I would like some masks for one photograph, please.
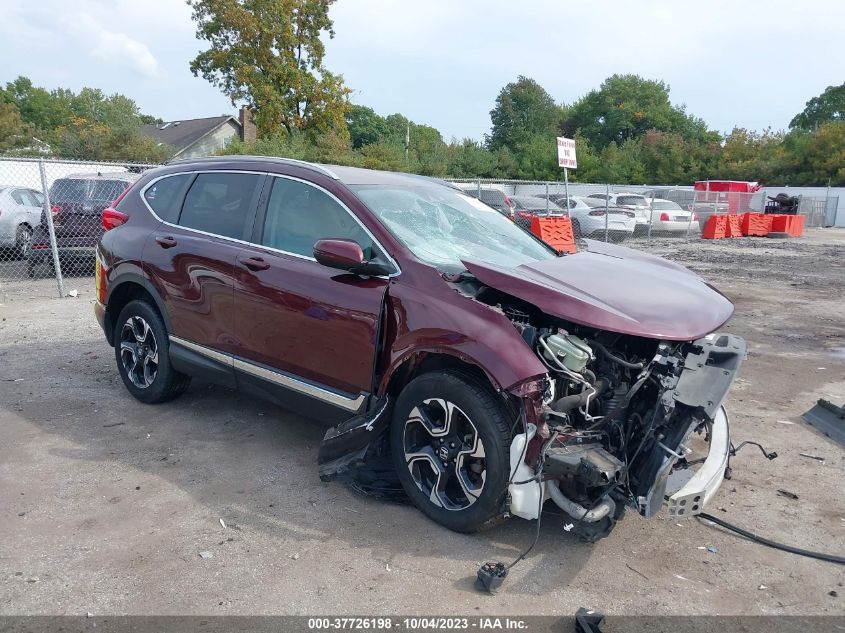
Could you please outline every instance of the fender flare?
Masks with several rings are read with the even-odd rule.
[[[166,329],[169,335],[173,331],[169,315],[166,309],[164,302],[155,286],[145,276],[133,271],[128,271],[120,274],[108,282],[109,291],[105,301],[107,308],[115,291],[122,286],[128,283],[132,283],[141,287],[152,297],[158,311],[162,317]],[[107,309],[105,318],[110,322],[117,315],[111,315]],[[110,334],[111,328],[106,329],[107,338],[112,339]],[[113,344],[110,339],[108,343]]]

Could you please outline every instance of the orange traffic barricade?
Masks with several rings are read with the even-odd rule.
[[[772,218],[775,216],[749,212],[742,215],[741,222],[741,231],[744,236],[764,236],[773,231],[772,226]]]
[[[786,233],[794,237],[799,237],[803,235],[804,227],[804,216],[800,215],[771,214],[772,221],[771,232],[776,233]]]
[[[743,236],[741,228],[741,216],[735,214],[731,214],[727,216],[725,236],[730,238]]]
[[[533,216],[531,220],[531,232],[537,237],[556,250],[572,253],[576,253],[576,248],[573,230],[571,221],[569,217],[543,217]]]
[[[704,239],[721,239],[725,237],[727,222],[727,216],[714,214],[709,217],[702,231],[701,237]]]

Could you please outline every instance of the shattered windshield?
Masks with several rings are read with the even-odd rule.
[[[447,186],[432,185],[359,185],[350,187],[395,237],[407,247],[418,259],[440,268],[464,269],[462,259],[476,260],[513,268],[525,263],[557,257],[554,251],[514,224],[497,211],[475,198]]]

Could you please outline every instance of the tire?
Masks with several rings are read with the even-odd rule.
[[[471,533],[490,525],[502,516],[509,475],[509,452],[511,427],[514,418],[488,385],[470,374],[458,371],[424,373],[407,384],[396,401],[390,432],[392,459],[401,484],[413,503],[429,518],[456,532]],[[445,484],[435,490],[437,483]]]
[[[15,255],[17,259],[26,260],[28,257],[32,241],[33,233],[32,228],[24,224],[22,224],[17,227],[15,240]]]
[[[162,320],[157,310],[144,300],[135,300],[128,303],[121,311],[115,323],[114,341],[116,363],[122,379],[128,391],[139,401],[150,404],[165,402],[181,395],[190,385],[191,377],[174,370],[169,360],[169,340]]]

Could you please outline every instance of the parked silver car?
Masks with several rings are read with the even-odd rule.
[[[547,198],[562,208],[568,208],[574,231],[577,236],[604,238],[606,232],[609,239],[615,242],[620,242],[633,234],[636,226],[636,216],[634,211],[616,206],[608,201],[587,197],[571,196],[567,205],[566,194],[550,194]]]
[[[44,198],[41,192],[29,188],[12,186],[0,186],[0,249],[7,252],[11,250],[15,259],[26,259],[31,246],[34,228],[39,225]]]

